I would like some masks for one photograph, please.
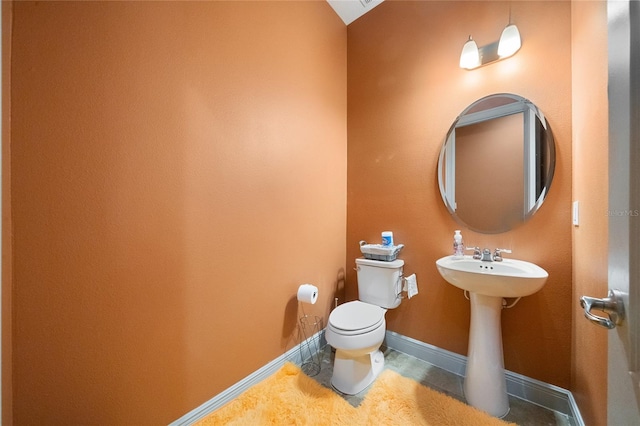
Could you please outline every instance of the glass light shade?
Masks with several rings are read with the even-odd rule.
[[[501,58],[509,57],[516,53],[521,47],[521,40],[519,30],[515,24],[509,24],[503,31],[499,41],[498,50],[498,56]]]
[[[468,40],[463,47],[462,52],[460,58],[460,67],[466,69],[472,69],[478,67],[480,64],[480,59],[478,47],[475,41],[470,36]]]

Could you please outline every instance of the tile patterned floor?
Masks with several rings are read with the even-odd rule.
[[[383,347],[385,358],[385,367],[433,389],[465,402],[463,394],[463,377],[443,370],[429,363],[403,353]],[[564,426],[575,426],[575,420],[564,414],[555,412],[515,397],[509,396],[511,410],[504,419],[522,426],[539,426],[543,425]],[[333,364],[333,352],[327,344],[320,354],[320,372],[312,377],[326,388],[331,388],[330,382]],[[358,406],[366,395],[368,388],[358,394],[350,396],[338,393],[353,406]]]

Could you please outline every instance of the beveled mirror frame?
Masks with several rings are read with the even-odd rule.
[[[458,116],[450,128],[440,151],[437,174],[441,196],[448,210],[458,223],[476,232],[490,234],[506,232],[524,223],[538,211],[549,191],[553,178],[555,166],[555,145],[553,135],[544,115],[536,105],[521,96],[507,93],[499,93],[484,97],[472,103]],[[494,194],[489,194],[489,199],[476,206],[467,206],[463,212],[457,207],[461,200],[456,200],[456,179],[461,180],[465,177],[456,166],[456,129],[479,124],[497,126],[498,120],[507,117],[515,117],[516,114],[522,114],[522,138],[514,141],[512,146],[522,144],[522,158],[514,161],[503,161],[504,164],[522,161],[521,176],[503,173],[500,165],[487,176],[473,176],[465,179],[476,185],[478,192],[494,190]],[[495,190],[500,187],[501,183],[511,180],[522,180],[522,200],[517,200],[515,212],[497,211],[486,215],[495,217],[495,223],[477,221],[475,217],[494,207],[500,196]],[[501,154],[486,150],[479,158],[485,155],[497,157]],[[476,151],[483,147],[465,142],[464,146],[473,146]],[[483,146],[489,145],[485,142]]]

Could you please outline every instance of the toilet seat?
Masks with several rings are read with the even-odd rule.
[[[372,331],[384,324],[384,316],[386,311],[384,308],[359,301],[353,301],[341,305],[332,311],[329,317],[329,327],[338,334],[347,336],[364,334]]]

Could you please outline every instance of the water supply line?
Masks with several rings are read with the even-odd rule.
[[[503,298],[503,309],[508,309],[514,307],[518,302],[521,298],[522,297],[519,297],[515,299],[515,301],[509,305],[508,306],[507,302],[505,298]]]
[[[509,309],[513,307],[518,303],[521,298],[522,297],[517,297],[511,304],[507,304],[507,302],[506,298],[503,298],[502,307],[504,309]],[[470,300],[469,294],[469,290],[463,290],[464,297],[468,300]]]

